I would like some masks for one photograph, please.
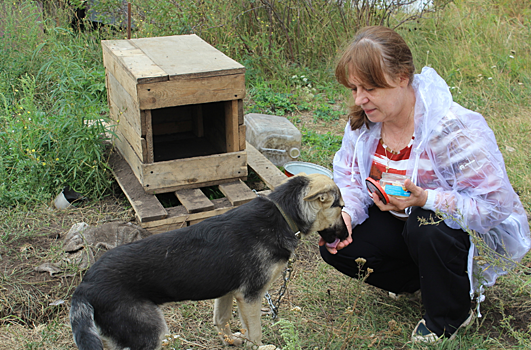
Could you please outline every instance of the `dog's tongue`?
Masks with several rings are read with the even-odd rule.
[[[326,243],[326,245],[327,247],[335,249],[340,241],[339,238],[335,238],[337,239],[334,242],[330,243]]]

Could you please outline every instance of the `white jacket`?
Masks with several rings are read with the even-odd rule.
[[[518,196],[512,188],[507,175],[503,158],[498,148],[494,134],[480,114],[470,111],[455,103],[445,81],[431,68],[425,67],[420,74],[415,75],[412,85],[416,94],[415,117],[415,136],[410,157],[407,164],[407,174],[417,186],[428,190],[428,200],[424,208],[449,215],[445,222],[451,228],[461,228],[475,231],[488,246],[498,253],[518,262],[531,248],[531,240],[527,216]],[[353,132],[347,122],[341,148],[336,154],[333,161],[334,179],[340,188],[346,205],[344,209],[351,217],[353,226],[362,223],[368,216],[368,207],[373,204],[366,187],[364,179],[368,177],[381,131],[381,123],[371,123],[369,130],[365,126]],[[505,266],[479,265],[474,263],[473,257],[478,254],[478,246],[471,244],[468,269],[472,295],[475,291],[482,292],[482,285],[491,286],[503,271]]]

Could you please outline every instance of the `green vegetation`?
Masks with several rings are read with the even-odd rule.
[[[37,205],[47,202],[65,186],[69,184],[92,199],[100,199],[110,188],[111,182],[102,141],[107,129],[102,121],[106,120],[108,109],[106,102],[105,75],[96,38],[76,35],[66,27],[51,26],[51,21],[43,21],[37,5],[29,1],[20,3],[2,2],[7,20],[0,29],[3,33],[0,43],[0,206]]]
[[[318,0],[165,1],[133,0],[132,7],[134,25],[132,38],[194,33],[246,67],[247,96],[244,102],[245,113],[252,112],[285,115],[303,132],[302,159],[331,168],[332,157],[340,146],[350,93],[334,81],[333,70],[336,54],[360,25],[381,23],[398,29],[412,48],[418,72],[426,64],[435,68],[448,83],[457,102],[484,115],[495,133],[506,162],[508,174],[528,213],[531,213],[531,36],[531,8],[528,0],[480,0],[433,1],[441,7],[432,13],[389,13],[376,6],[382,1]],[[71,28],[72,10],[65,0],[45,3],[44,8],[29,0],[0,0],[0,218],[0,325],[0,340],[7,349],[73,349],[67,318],[69,296],[81,276],[38,280],[32,267],[59,256],[60,234],[65,234],[73,223],[84,221],[93,225],[116,219],[129,220],[132,216],[127,201],[117,192],[107,163],[110,126],[100,40],[127,38],[124,28],[104,26],[97,30],[80,31]],[[422,314],[421,302],[415,299],[391,300],[384,292],[342,275],[319,260],[314,236],[301,243],[288,291],[280,308],[281,323],[269,324],[269,318],[263,316],[264,342],[288,349],[419,349],[428,347],[408,343],[410,332]],[[528,254],[523,264],[486,291],[486,301],[480,305],[483,316],[453,342],[444,342],[429,349],[522,349],[531,347],[530,269],[531,258]],[[164,306],[171,332],[176,334],[169,343],[177,349],[217,348],[220,344],[211,324],[211,302],[203,301]],[[53,198],[67,184],[91,200],[87,205],[64,212],[46,210]],[[97,9],[100,13],[118,8],[122,0],[101,0]],[[52,304],[63,299],[66,304]]]

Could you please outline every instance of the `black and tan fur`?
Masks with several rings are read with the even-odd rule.
[[[243,337],[251,344],[260,345],[262,334],[260,320],[262,299],[269,285],[283,270],[298,244],[298,239],[277,207],[275,201],[295,223],[302,234],[317,232],[328,242],[347,238],[347,230],[341,216],[342,200],[339,190],[332,180],[323,175],[302,175],[291,178],[266,197],[259,197],[224,214],[210,218],[192,226],[151,236],[142,240],[116,247],[103,255],[88,271],[72,297],[70,319],[75,342],[81,350],[103,349],[102,338],[110,348],[119,349],[142,350],[158,349],[168,329],[162,314],[157,305],[173,301],[215,299],[214,312],[214,324],[225,344],[241,345],[243,341],[231,333],[229,323],[231,317],[233,297],[237,302],[241,322],[245,330]]]

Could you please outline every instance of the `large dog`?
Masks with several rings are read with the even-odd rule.
[[[135,242],[119,246],[107,252],[91,267],[74,293],[71,301],[70,320],[75,342],[80,350],[103,349],[102,338],[113,349],[145,350],[158,349],[168,329],[158,304],[176,301],[214,299],[214,323],[224,343],[228,345],[241,345],[243,336],[250,345],[261,345],[262,334],[260,320],[262,299],[269,285],[282,272],[298,243],[297,231],[303,234],[318,232],[331,246],[346,238],[348,233],[340,212],[344,204],[338,188],[331,179],[323,175],[312,174],[292,177],[276,189],[267,197],[259,197],[222,215],[210,218],[192,226],[151,236]],[[232,335],[229,324],[232,313],[232,298],[236,299],[242,325],[245,329],[241,337]]]

